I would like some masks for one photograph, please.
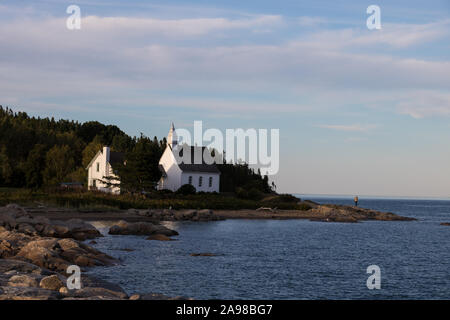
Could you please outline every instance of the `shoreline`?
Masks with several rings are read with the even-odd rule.
[[[311,209],[306,211],[296,210],[279,210],[268,208],[262,208],[255,210],[177,210],[139,210],[133,209],[111,212],[82,212],[73,209],[51,208],[23,208],[14,204],[0,208],[0,300],[155,300],[188,300],[186,297],[170,297],[158,293],[128,294],[118,285],[82,273],[81,280],[83,285],[81,289],[69,290],[66,286],[69,275],[65,273],[69,265],[78,265],[81,269],[119,264],[120,261],[88,245],[84,241],[104,236],[89,222],[98,221],[117,221],[109,229],[109,234],[148,236],[147,240],[171,241],[170,237],[179,233],[160,225],[164,221],[214,221],[226,219],[307,219],[313,221],[354,223],[367,220],[390,221],[411,221],[416,219],[368,209],[335,205],[321,205],[310,202]]]
[[[359,207],[340,205],[326,204],[320,205],[310,201],[305,201],[312,208],[308,210],[284,210],[268,208],[231,210],[211,210],[207,209],[197,210],[179,209],[181,210],[165,209],[133,209],[113,211],[80,211],[76,209],[52,208],[25,208],[30,215],[35,216],[42,216],[47,218],[60,220],[81,219],[85,221],[99,221],[124,220],[128,222],[151,222],[174,221],[212,221],[228,219],[271,219],[275,220],[298,219],[304,219],[313,221],[330,222],[342,222],[353,223],[372,220],[383,221],[413,221],[417,219],[407,217],[388,212],[383,212]]]

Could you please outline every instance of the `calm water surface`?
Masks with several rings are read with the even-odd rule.
[[[354,224],[313,222],[305,220],[230,220],[215,222],[183,222],[167,223],[167,226],[179,231],[178,241],[167,242],[149,241],[140,236],[114,236],[106,235],[108,228],[100,228],[106,237],[97,240],[95,247],[121,260],[123,264],[118,266],[93,268],[88,273],[121,285],[128,293],[151,292],[192,297],[198,299],[450,299],[450,227],[439,226],[442,221],[450,222],[450,201],[365,199],[360,199],[360,206],[399,214],[420,219],[412,222],[381,222],[373,221]],[[381,268],[381,290],[368,290],[366,286],[366,268],[374,263]],[[352,204],[352,198],[309,198],[322,203]],[[212,257],[191,257],[190,253],[209,252],[219,255]],[[122,249],[135,249],[129,253]]]

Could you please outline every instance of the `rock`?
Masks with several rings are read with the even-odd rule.
[[[54,249],[55,248],[51,246],[51,242],[46,242],[45,240],[37,241],[32,241],[25,245],[19,252],[16,256],[22,257],[26,259],[32,263],[38,266],[52,270],[62,271],[66,270],[69,264],[67,261],[58,256]]]
[[[12,271],[20,273],[24,273],[40,275],[44,275],[49,274],[49,271],[41,268],[33,264],[24,261],[8,259],[0,259],[0,274],[4,274],[9,272]]]
[[[165,241],[175,241],[175,239],[171,239],[171,238],[165,235],[161,234],[155,234],[157,235],[152,235],[146,238],[146,240],[150,240]]]
[[[64,295],[69,294],[69,291],[67,287],[62,287],[59,289],[59,293]]]
[[[131,296],[130,295],[129,300],[142,300],[140,298],[142,297],[138,294],[136,294]]]
[[[192,219],[197,213],[197,211],[195,210],[186,210],[188,211],[184,212],[184,217],[187,219]]]
[[[6,228],[8,230],[10,230],[16,227],[17,224],[15,219],[12,215],[12,214],[6,212],[2,212],[1,214],[0,212],[0,226],[2,226]]]
[[[444,222],[446,223],[442,223],[439,225],[446,226],[450,226],[450,222]]]
[[[75,264],[81,267],[90,266],[103,266],[115,264],[116,260],[109,256],[85,244],[76,241],[72,239],[63,239],[52,238],[48,239],[30,241],[22,247],[16,257],[21,257],[34,264],[47,269],[55,271],[64,272],[69,265]]]
[[[55,300],[60,297],[59,293],[54,291],[40,288],[28,287],[1,287],[0,290],[1,291],[0,296],[0,300]]]
[[[127,210],[127,212],[128,215],[138,215],[139,213],[139,211],[135,209],[131,209],[133,208]]]
[[[24,216],[30,216],[26,211],[25,209],[20,206],[16,204],[8,204],[8,205],[2,208],[0,208],[0,213],[5,212],[11,214],[14,219]]]
[[[40,282],[39,286],[44,289],[59,291],[64,285],[63,281],[56,275],[52,275],[50,276],[44,277]]]
[[[114,299],[127,299],[128,297],[126,293],[120,292],[115,291],[104,288],[94,287],[87,287],[77,290],[69,290],[68,297],[77,298],[89,298],[96,297]]]
[[[179,234],[175,231],[167,228],[161,225],[156,225],[152,223],[147,222],[143,222],[129,223],[125,221],[121,220],[116,224],[111,227],[108,234],[119,235],[149,235],[160,234],[170,236],[178,235]]]
[[[69,228],[72,235],[75,235],[79,237],[84,237],[84,239],[78,239],[81,240],[92,239],[97,237],[101,237],[102,236],[100,232],[93,226],[91,224],[87,223],[80,219],[71,219],[66,222],[66,223]]]
[[[23,233],[29,235],[37,235],[37,232],[34,227],[27,223],[20,223],[17,227],[17,231],[21,233]]]
[[[120,286],[114,283],[109,282],[95,277],[83,274],[81,276],[81,282],[83,287],[89,287],[102,288],[121,293],[126,294],[125,290]]]
[[[64,251],[76,248],[80,248],[79,244],[77,241],[70,239],[62,239],[58,241],[58,243],[62,250],[64,250]]]
[[[209,209],[202,209],[204,210],[200,210],[196,213],[198,213],[198,215],[203,216],[209,216],[213,214],[213,211]]]
[[[11,243],[5,240],[1,240],[0,243],[0,258],[7,258],[15,255],[15,254],[11,245]]]
[[[22,274],[24,275],[17,275],[13,276],[9,279],[8,286],[15,287],[38,287],[38,283],[36,279],[28,275]]]
[[[216,254],[210,253],[194,253],[190,254],[190,256],[217,256]]]
[[[193,300],[182,296],[170,297],[162,294],[152,293],[146,293],[148,294],[134,295],[140,297],[136,300]]]

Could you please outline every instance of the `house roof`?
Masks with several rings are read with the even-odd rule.
[[[203,154],[204,151],[206,147],[198,147],[190,146],[190,154],[191,158],[189,163],[185,163],[183,162],[179,164],[178,165],[181,170],[185,172],[199,172],[212,173],[216,173],[220,174],[220,172],[216,165],[217,164],[208,164],[204,161]],[[196,164],[194,160],[195,160],[195,154],[199,154],[201,157],[202,163]],[[183,149],[181,149],[179,153],[180,157],[183,157]]]
[[[125,159],[125,157],[124,153],[118,152],[110,151],[110,160],[109,162],[111,166],[114,166],[114,164],[121,163],[123,163]],[[92,159],[88,165],[87,164],[86,170],[89,169],[94,162],[101,153],[102,155],[103,150],[102,149],[97,152],[97,153]]]

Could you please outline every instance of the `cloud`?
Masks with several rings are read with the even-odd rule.
[[[379,126],[375,124],[362,124],[341,125],[331,124],[318,124],[320,125],[315,125],[315,127],[322,128],[339,131],[352,132],[367,132]]]
[[[383,30],[385,36],[358,30],[334,30],[311,32],[298,38],[279,42],[270,37],[263,43],[253,43],[246,32],[276,28],[284,23],[284,17],[265,15],[234,19],[225,18],[167,19],[124,17],[104,17],[90,16],[83,19],[81,31],[70,31],[65,28],[65,19],[57,18],[34,19],[30,18],[10,21],[0,21],[0,95],[23,105],[30,102],[63,101],[61,105],[90,105],[120,102],[124,105],[175,107],[211,110],[222,113],[263,111],[276,113],[282,111],[326,110],[356,103],[375,108],[388,104],[401,113],[420,116],[426,112],[426,99],[434,93],[447,90],[450,82],[450,62],[406,57],[379,50],[369,50],[374,45],[366,36],[378,43],[395,43],[393,34],[400,38],[416,30],[424,30],[424,35],[406,41],[405,45],[418,44],[442,26],[444,22],[391,28],[387,25]],[[431,92],[422,98],[423,104],[411,105],[411,94],[420,90]],[[445,114],[445,100],[441,99],[434,111],[427,114]],[[218,41],[226,36],[227,42]],[[268,93],[272,98],[264,100]]]
[[[405,114],[409,115],[414,118],[419,119],[426,117],[437,116],[450,116],[450,92],[442,93],[443,92],[423,91],[412,93],[410,97],[398,103],[397,109],[400,114]]]
[[[314,33],[307,35],[304,40],[312,46],[324,47],[330,49],[345,48],[350,49],[355,47],[359,49],[366,47],[372,50],[375,48],[381,52],[383,48],[379,45],[387,45],[393,48],[400,49],[431,42],[444,37],[448,37],[450,33],[450,19],[446,19],[430,23],[420,24],[411,24],[383,23],[381,30],[371,31],[365,28],[350,28],[340,29],[320,30]],[[311,19],[312,24],[316,19]]]
[[[260,28],[276,27],[282,23],[282,17],[277,15],[263,15],[250,18],[241,19],[213,18],[179,19],[158,19],[146,18],[124,17],[107,17],[89,16],[82,19],[82,28],[86,28],[90,32],[108,32],[131,35],[135,34],[144,35],[156,35],[173,36],[177,37],[182,36],[199,36],[218,31],[229,30],[239,30],[246,29],[257,30]]]
[[[327,19],[320,17],[315,17],[303,16],[298,18],[298,25],[305,27],[315,27],[319,25],[327,23],[328,21]]]

